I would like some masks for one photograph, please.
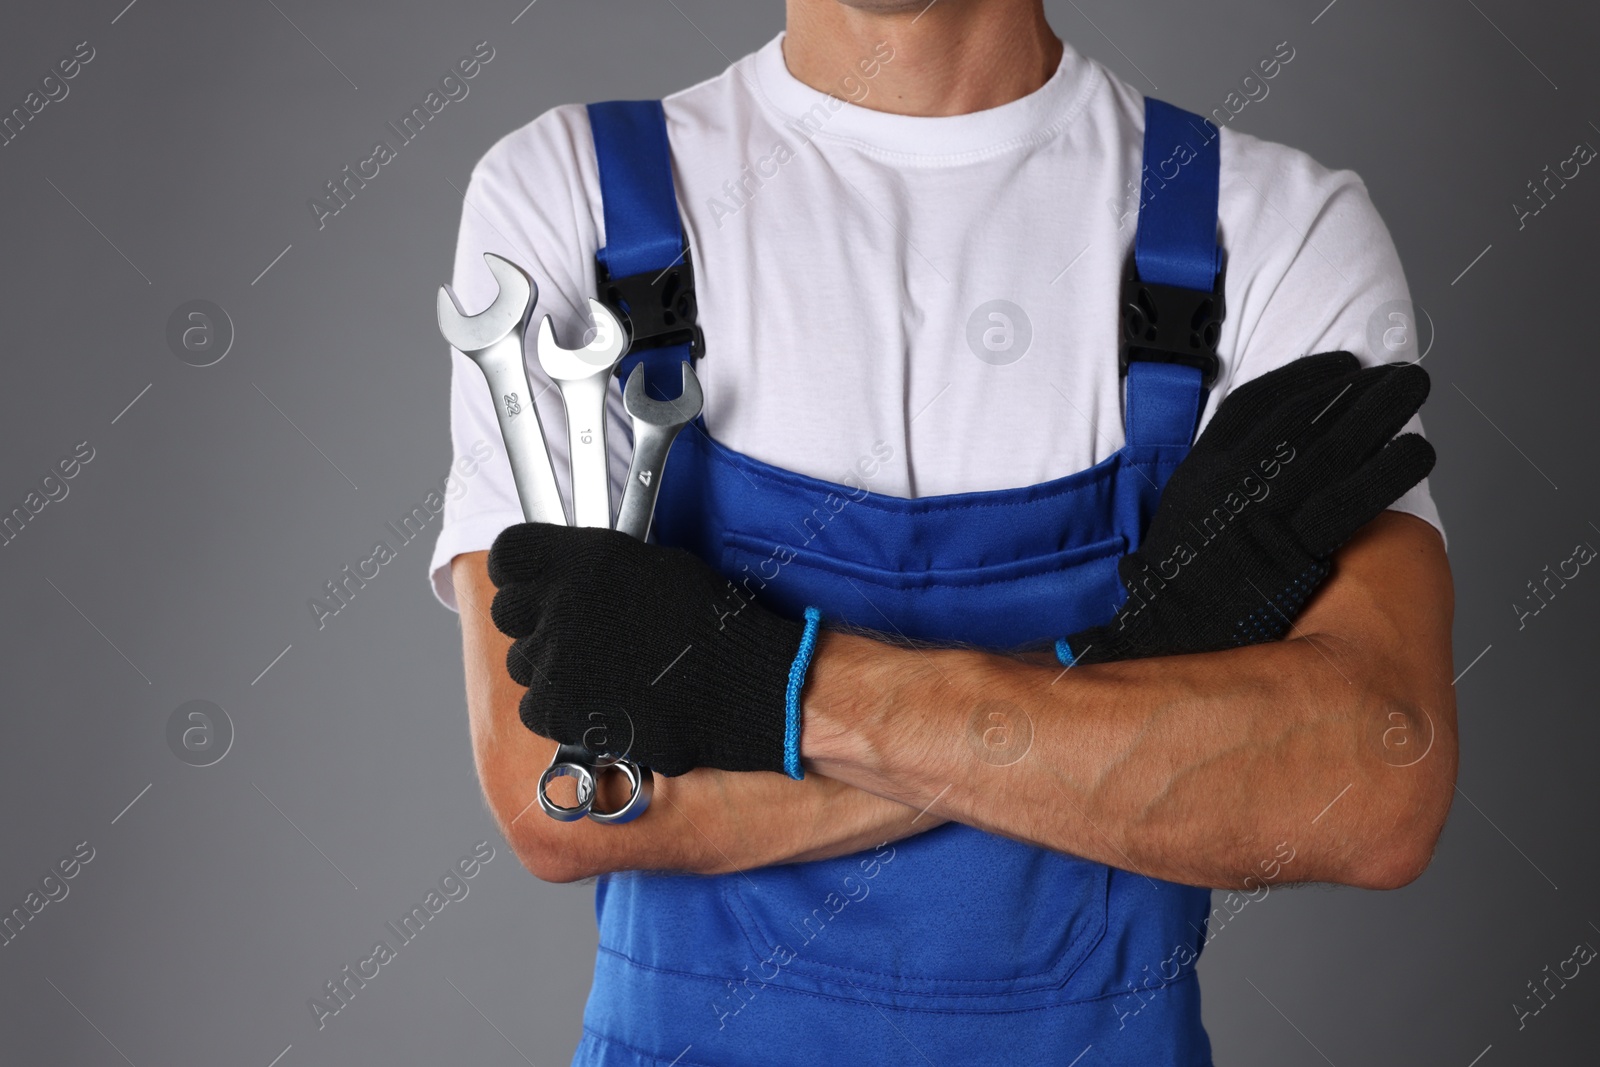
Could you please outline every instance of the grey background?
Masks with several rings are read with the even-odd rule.
[[[9,511],[81,440],[96,456],[0,555],[5,729],[0,755],[0,910],[14,908],[54,863],[87,839],[96,856],[0,956],[0,1060],[34,1064],[564,1063],[577,1039],[594,937],[589,887],[541,885],[517,865],[480,801],[467,742],[455,618],[434,603],[422,579],[432,537],[412,544],[319,633],[305,603],[438,483],[447,466],[447,361],[433,324],[433,290],[446,278],[468,170],[493,140],[558,102],[663,94],[714,74],[782,27],[776,1],[374,3],[109,1],[9,6],[0,45],[0,103],[7,112],[81,39],[98,54],[0,157],[5,377],[0,396],[0,511]],[[1600,577],[1588,568],[1520,632],[1511,604],[1583,539],[1600,545],[1594,471],[1596,230],[1600,172],[1590,167],[1520,233],[1509,204],[1581,139],[1600,146],[1599,13],[1593,5],[1470,0],[1204,3],[1071,1],[1048,5],[1057,32],[1146,91],[1200,111],[1218,105],[1257,59],[1288,39],[1298,56],[1234,125],[1362,173],[1400,248],[1416,300],[1436,329],[1428,426],[1442,458],[1433,485],[1452,537],[1462,754],[1459,796],[1432,869],[1408,890],[1386,894],[1316,888],[1274,893],[1232,918],[1203,957],[1205,1011],[1220,1063],[1593,1063],[1600,978],[1588,968],[1520,1031],[1511,1004],[1582,940],[1598,945],[1595,673]],[[482,839],[497,850],[471,887],[320,1033],[306,1002]],[[482,39],[496,59],[321,232],[305,203]],[[228,357],[206,369],[180,363],[164,340],[168,313],[193,297],[220,303],[238,331]],[[168,716],[194,698],[222,705],[238,735],[225,759],[197,769],[167,748]]]

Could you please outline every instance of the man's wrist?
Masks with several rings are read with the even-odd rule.
[[[864,756],[863,732],[859,729],[862,712],[862,686],[858,680],[869,648],[888,651],[886,647],[861,636],[823,628],[819,633],[805,688],[801,696],[800,755],[805,764],[820,769],[824,766],[856,763]]]

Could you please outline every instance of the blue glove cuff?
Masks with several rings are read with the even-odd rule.
[[[801,713],[801,696],[810,663],[815,650],[821,618],[820,610],[808,606],[804,613],[805,626],[797,653],[791,665],[786,693],[784,752],[784,771],[791,779],[802,780],[804,775],[800,760]]]

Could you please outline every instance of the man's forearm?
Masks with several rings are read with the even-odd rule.
[[[674,778],[657,777],[651,810],[634,823],[607,826],[586,821],[564,824],[551,823],[532,801],[537,775],[526,781],[527,805],[523,814],[501,824],[509,842],[530,869],[548,881],[568,881],[623,870],[673,871],[708,875],[747,871],[770,865],[850,854],[930,829],[943,820],[814,773],[799,783],[780,775],[699,769]]]
[[[504,660],[511,642],[495,630],[488,615],[493,593],[481,552],[458,556],[452,563],[452,576],[461,613],[469,715],[475,759],[485,796],[511,847],[531,872],[549,881],[568,881],[619,870],[669,870],[711,874],[845,854],[927,830],[943,820],[814,773],[799,783],[776,773],[739,774],[703,768],[675,778],[656,777],[655,798],[648,812],[634,823],[607,826],[583,820],[562,824],[548,819],[535,802],[538,778],[554,754],[556,744],[528,731],[517,716],[523,690],[508,677]]]
[[[1408,882],[1425,865],[1449,804],[1455,768],[1454,709],[1449,680],[1449,579],[1435,533],[1407,516],[1384,516],[1339,555],[1339,575],[1307,610],[1290,640],[1225,652],[1062,669],[973,651],[898,649],[856,635],[828,634],[818,650],[807,691],[802,753],[809,767],[861,788],[969,825],[1164,879],[1202,885],[1237,886],[1286,840],[1298,855],[1284,877],[1383,887]],[[987,733],[1006,730],[1008,746],[992,749]]]

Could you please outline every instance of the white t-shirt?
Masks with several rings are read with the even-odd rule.
[[[865,456],[878,458],[868,489],[908,497],[997,489],[1047,481],[1100,463],[1124,445],[1122,380],[1117,369],[1119,285],[1136,227],[1144,116],[1142,94],[1068,47],[1052,79],[1033,94],[991,110],[951,117],[913,117],[870,110],[874,75],[895,59],[886,43],[830,96],[796,80],[784,66],[781,35],[722,74],[664,100],[679,204],[690,237],[706,356],[698,365],[710,435],[733,449],[813,477],[848,482]],[[1219,226],[1228,257],[1220,374],[1209,396],[1201,427],[1230,389],[1305,354],[1346,348],[1372,364],[1394,357],[1371,349],[1369,320],[1409,293],[1392,241],[1357,174],[1323,168],[1302,152],[1222,128]],[[497,143],[475,168],[466,196],[452,283],[469,313],[484,307],[496,292],[481,253],[494,251],[525,267],[539,287],[535,316],[551,315],[558,340],[570,348],[584,340],[595,250],[605,242],[597,166],[584,107],[555,107]],[[499,530],[522,520],[486,385],[475,365],[453,352],[451,432],[457,464],[430,570],[437,595],[454,608],[448,566],[455,554],[488,548]],[[567,450],[561,401],[534,359],[528,368],[560,483],[566,488]],[[615,505],[632,445],[619,390],[612,389],[609,428]],[[1425,481],[1393,506],[1440,525]]]

